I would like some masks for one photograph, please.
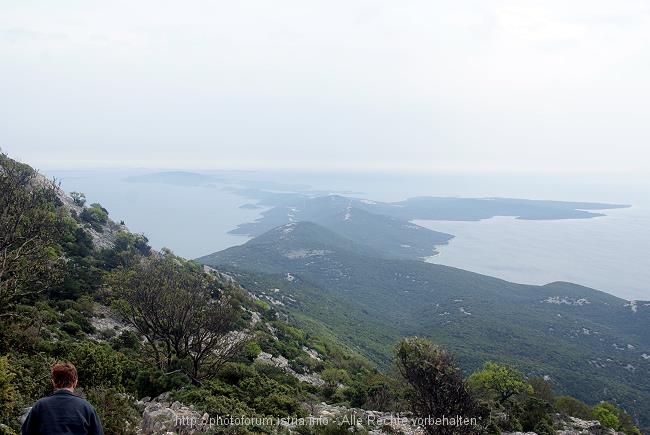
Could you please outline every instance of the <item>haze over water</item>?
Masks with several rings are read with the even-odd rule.
[[[647,263],[647,251],[650,244],[650,210],[646,208],[632,208],[606,211],[608,216],[583,220],[530,221],[506,217],[499,217],[477,222],[415,221],[419,225],[456,235],[447,246],[438,247],[439,254],[426,261],[462,268],[520,283],[543,284],[554,281],[569,281],[608,292],[627,299],[650,299],[650,270]]]
[[[497,217],[481,221],[415,221],[418,225],[455,235],[448,245],[437,247],[439,254],[426,260],[432,262],[452,266],[520,283],[543,284],[555,281],[568,281],[602,290],[626,299],[650,300],[650,261],[647,254],[650,243],[650,190],[642,176],[614,174],[543,174],[539,175],[448,173],[435,175],[386,175],[382,177],[350,177],[347,183],[339,178],[330,181],[340,189],[353,184],[371,199],[393,201],[420,195],[444,196],[501,197],[619,203],[633,205],[628,209],[603,210],[605,216],[592,219],[537,221],[519,220],[512,217]]]
[[[254,182],[263,188],[272,183],[296,184],[295,190],[302,190],[306,184],[317,190],[382,201],[396,201],[410,197],[426,195],[437,196],[502,197],[605,202],[631,204],[629,209],[605,210],[606,217],[581,220],[528,221],[499,217],[477,222],[457,221],[415,221],[419,225],[456,235],[448,245],[438,247],[439,254],[427,260],[522,283],[541,284],[556,281],[569,281],[595,288],[628,299],[650,300],[650,268],[647,257],[647,248],[650,244],[650,205],[645,184],[632,176],[572,175],[471,174],[467,173],[421,174],[241,172],[227,174],[225,178]],[[145,233],[157,249],[166,245],[182,256],[195,257],[246,242],[247,238],[226,233],[238,224],[255,220],[263,210],[243,210],[238,206],[256,201],[224,191],[218,183],[214,186],[184,186],[150,183],[131,183],[124,180],[129,176],[153,171],[46,171],[48,175],[60,178],[65,191],[77,190],[85,192],[90,202],[96,201],[108,208],[114,220],[124,219],[131,230]]]

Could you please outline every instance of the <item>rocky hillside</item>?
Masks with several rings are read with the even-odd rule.
[[[490,359],[516,365],[530,376],[550,377],[559,390],[589,401],[610,400],[620,404],[647,422],[650,417],[650,337],[642,331],[650,330],[650,302],[630,302],[602,292],[574,284],[558,282],[542,286],[521,285],[454,268],[421,262],[385,258],[345,237],[314,223],[298,222],[278,227],[244,244],[197,259],[202,263],[232,270],[243,283],[260,295],[272,292],[285,311],[314,320],[335,332],[338,338],[381,365],[390,365],[391,343],[406,335],[423,335],[443,344],[457,354],[469,373]]]
[[[0,274],[0,399],[0,434],[17,434],[21,419],[36,400],[52,392],[48,371],[55,361],[72,361],[79,372],[78,394],[86,398],[99,412],[106,434],[218,432],[327,434],[357,431],[389,434],[434,432],[408,418],[424,418],[416,412],[415,397],[435,391],[435,384],[415,384],[393,371],[379,369],[337,335],[346,322],[330,327],[313,316],[311,324],[302,312],[286,310],[287,305],[304,303],[280,286],[268,287],[253,274],[244,275],[182,259],[169,250],[154,251],[143,237],[110,220],[108,211],[99,204],[85,204],[82,193],[67,195],[28,167],[1,155],[0,160],[2,255]],[[477,419],[462,433],[541,428],[554,433],[552,413],[557,410],[593,416],[630,434],[636,433],[630,415],[610,403],[590,407],[574,399],[556,398],[547,385],[500,364],[477,371],[468,381],[454,375],[435,376],[436,382],[453,382],[467,391]],[[287,260],[304,262],[315,256],[328,255],[342,243],[326,233],[314,238],[309,245],[287,251],[287,246],[271,237],[256,245],[255,255],[279,249]],[[519,389],[503,403],[495,400],[499,385],[485,380],[502,371]],[[282,283],[301,283],[298,270],[281,274]],[[219,418],[244,417],[236,422],[204,427]],[[425,341],[433,358],[448,355],[433,344]],[[453,360],[439,359],[457,374]],[[356,265],[340,263],[333,273]],[[428,360],[421,360],[424,367],[439,367]],[[390,420],[398,414],[407,420]]]

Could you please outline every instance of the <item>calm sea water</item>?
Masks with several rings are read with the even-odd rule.
[[[108,210],[112,219],[118,222],[122,219],[131,231],[145,234],[154,248],[168,247],[178,254],[188,258],[193,258],[244,243],[250,238],[226,234],[240,223],[254,220],[259,216],[260,210],[248,210],[238,208],[249,200],[216,188],[196,186],[182,186],[148,183],[133,183],[125,180],[129,176],[138,174],[141,172],[89,171],[47,171],[46,174],[56,177],[65,191],[80,191],[86,194],[88,203],[98,202]]]
[[[422,226],[456,235],[448,245],[437,247],[439,254],[427,261],[456,267],[520,283],[543,284],[555,281],[568,281],[591,287],[628,299],[650,300],[650,184],[647,177],[637,175],[603,174],[555,175],[487,174],[451,174],[398,176],[394,174],[370,180],[366,177],[352,176],[348,180],[335,177],[328,183],[340,189],[353,186],[374,200],[396,200],[419,195],[484,197],[493,196],[574,201],[587,201],[629,204],[631,208],[602,211],[606,216],[591,219],[543,221],[518,220],[512,217],[497,217],[477,222],[455,221],[414,221]],[[327,183],[327,179],[319,180],[321,188]]]
[[[608,202],[632,204],[633,208],[604,211],[608,216],[586,220],[524,221],[506,217],[498,217],[478,222],[416,221],[421,225],[456,235],[449,244],[438,248],[440,254],[427,260],[519,282],[541,284],[563,279],[596,288],[627,299],[650,299],[650,192],[643,178],[615,175],[566,176],[499,174],[383,174],[250,172],[227,175],[247,181],[306,184],[324,192],[347,191],[351,195],[381,201],[394,201],[421,195],[482,197],[493,196],[545,199]],[[151,170],[70,171],[50,170],[45,174],[60,179],[65,191],[84,191],[90,202],[99,202],[109,210],[114,221],[124,220],[132,231],[145,233],[155,248],[169,247],[180,255],[192,258],[243,243],[249,238],[226,234],[240,223],[258,219],[261,210],[245,210],[238,207],[254,201],[226,192],[219,187],[181,186],[146,183],[129,183],[125,179]]]
[[[415,221],[419,225],[457,235],[447,246],[438,247],[439,254],[426,261],[462,268],[520,283],[543,284],[553,281],[570,281],[608,292],[627,299],[650,299],[650,262],[648,258],[648,250],[650,246],[650,209],[634,207],[633,208],[607,211],[607,216],[584,220],[538,221],[519,220],[509,217],[499,217],[477,222]]]

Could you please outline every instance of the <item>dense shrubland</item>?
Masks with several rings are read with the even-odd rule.
[[[252,296],[236,283],[167,251],[152,251],[145,236],[122,231],[114,235],[110,248],[96,248],[88,229],[101,233],[108,222],[108,212],[95,202],[86,208],[84,194],[75,193],[73,202],[83,211],[74,214],[62,203],[57,185],[42,178],[30,168],[0,154],[0,319],[0,433],[11,433],[19,428],[18,417],[37,399],[51,392],[48,369],[56,360],[71,360],[79,370],[80,391],[97,409],[108,433],[134,433],[141,415],[134,405],[135,399],[171,392],[173,398],[214,415],[302,417],[310,413],[310,404],[324,402],[391,412],[411,411],[416,415],[458,414],[480,418],[477,427],[468,428],[468,433],[519,430],[552,433],[552,414],[557,412],[598,421],[629,434],[639,433],[629,415],[608,402],[591,407],[569,396],[554,396],[549,382],[529,378],[509,367],[489,362],[466,380],[450,354],[425,339],[406,338],[395,347],[395,370],[384,373],[331,336],[300,328],[297,323],[265,302]],[[98,331],[92,320],[105,315],[110,306],[124,327]],[[287,358],[289,370],[269,364],[258,358],[262,353]],[[299,381],[294,374],[316,374],[323,382],[315,384]],[[307,433],[341,431],[329,426],[300,430]],[[459,433],[436,427],[427,427],[430,433]],[[249,427],[243,432],[266,432],[268,428]]]

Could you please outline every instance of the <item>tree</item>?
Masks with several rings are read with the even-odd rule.
[[[218,368],[240,352],[248,340],[248,333],[233,331],[241,312],[230,297],[221,291],[215,278],[203,272],[200,266],[176,256],[167,249],[160,254],[152,255],[129,267],[119,267],[110,274],[109,282],[118,299],[115,305],[130,324],[136,328],[146,339],[151,349],[157,366],[161,369],[170,369],[177,360],[185,373],[198,385],[202,379],[213,376]]]
[[[597,420],[606,428],[619,429],[620,422],[618,416],[617,408],[613,405],[607,402],[601,402],[593,407],[592,411],[595,418]]]
[[[488,362],[484,365],[484,369],[474,373],[469,377],[468,382],[473,389],[486,398],[496,400],[502,404],[509,400],[513,396],[524,393],[529,394],[533,394],[533,389],[529,383],[527,383],[522,374],[512,367],[492,362]]]
[[[640,435],[641,433],[638,427],[636,427],[632,418],[628,413],[611,403],[607,402],[601,402],[592,408],[592,412],[595,419],[599,421],[604,427],[611,428],[629,435]]]
[[[10,159],[4,153],[0,155],[0,317],[13,316],[13,306],[23,299],[39,293],[61,280],[62,253],[58,242],[60,235],[66,232],[63,216],[59,203],[56,184],[41,177],[30,167]]]
[[[515,369],[511,367],[493,362],[487,362],[482,370],[477,371],[468,378],[468,384],[479,399],[481,404],[488,408],[490,424],[504,431],[523,431],[524,425],[539,419],[539,408],[529,397],[533,392],[531,385],[527,383],[522,374]],[[536,415],[527,415],[531,412]],[[529,426],[529,430],[534,429]]]
[[[451,355],[428,340],[416,337],[402,339],[395,348],[396,362],[398,370],[410,387],[409,401],[414,415],[421,418],[441,418],[445,416],[458,416],[470,418],[479,418],[479,411],[476,403],[463,380],[460,370],[456,365]],[[475,433],[476,428],[468,425],[447,425],[425,424],[425,430],[430,434],[454,434]]]

